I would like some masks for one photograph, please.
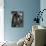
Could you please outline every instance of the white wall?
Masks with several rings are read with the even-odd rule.
[[[0,42],[4,41],[4,10],[3,5],[4,7],[4,2],[3,1],[5,0],[0,0]]]

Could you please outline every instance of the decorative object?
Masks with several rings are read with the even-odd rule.
[[[24,14],[23,16],[23,11],[14,11],[10,12],[12,13],[12,19],[11,26],[14,27],[23,27],[23,18]]]
[[[41,19],[42,23],[44,20],[42,16],[44,12],[46,9],[42,9],[44,10],[38,12],[37,16],[35,17],[33,21],[34,21],[39,24]]]

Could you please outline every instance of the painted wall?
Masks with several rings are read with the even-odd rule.
[[[5,40],[10,41],[17,41],[21,38],[25,36],[30,30],[31,32],[32,25],[32,21],[35,16],[36,18],[36,16],[35,12],[39,11],[40,7],[40,0],[5,0],[4,6],[5,4],[4,15],[4,30]],[[24,27],[18,28],[12,28],[11,25],[11,16],[12,18],[11,11],[13,10],[22,10],[24,13]]]

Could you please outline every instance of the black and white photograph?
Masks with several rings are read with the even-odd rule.
[[[24,14],[23,16],[23,11],[13,11],[11,12],[12,16],[12,20],[11,25],[13,27],[23,27],[23,18]]]

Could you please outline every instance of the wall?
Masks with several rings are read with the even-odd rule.
[[[40,0],[5,0],[4,3],[5,1],[4,5],[5,5],[4,9],[5,7],[4,12],[4,30],[5,40],[10,41],[17,41],[21,38],[25,36],[30,30],[31,32],[32,25],[32,21],[34,17],[36,17],[35,11],[36,12],[38,12],[40,8]],[[18,28],[12,28],[11,25],[11,16],[12,18],[11,11],[13,10],[22,10],[24,13],[24,27]]]
[[[4,7],[4,2],[3,1],[5,0],[0,0],[0,42],[3,42],[4,40],[4,10],[3,5]]]

